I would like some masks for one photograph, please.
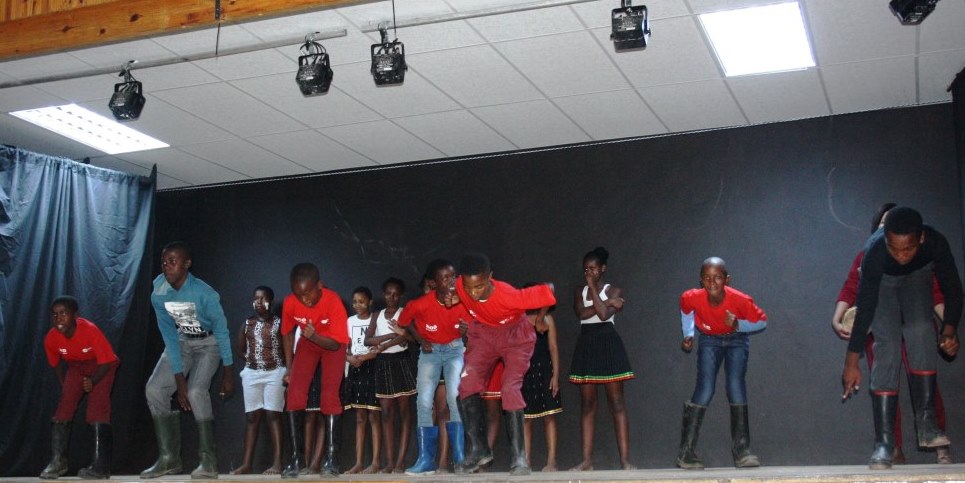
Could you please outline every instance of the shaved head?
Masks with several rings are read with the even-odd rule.
[[[718,257],[709,257],[703,261],[701,271],[703,272],[706,268],[711,266],[718,267],[720,271],[724,272],[726,275],[727,271],[726,264],[724,260]]]

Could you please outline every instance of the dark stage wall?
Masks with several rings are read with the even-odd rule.
[[[528,281],[555,281],[560,302],[556,310],[564,379],[579,326],[572,310],[574,288],[581,284],[581,255],[600,244],[610,249],[609,281],[623,288],[627,304],[615,323],[631,355],[637,378],[625,384],[631,429],[632,460],[641,467],[672,467],[680,435],[681,404],[693,391],[696,355],[680,352],[678,294],[697,284],[700,262],[712,254],[726,259],[735,287],[752,295],[770,315],[766,332],[753,336],[748,382],[753,447],[767,465],[865,464],[870,453],[873,435],[869,398],[864,394],[842,405],[840,375],[846,345],[832,334],[829,322],[836,296],[852,260],[869,234],[870,218],[880,203],[891,200],[919,208],[927,222],[947,235],[961,267],[961,213],[951,104],[943,104],[632,141],[606,143],[451,162],[159,193],[157,207],[156,246],[178,238],[195,247],[193,272],[220,291],[232,334],[249,313],[251,289],[260,284],[272,285],[281,300],[288,292],[287,274],[294,263],[311,260],[321,267],[324,282],[346,297],[357,284],[377,288],[387,276],[400,276],[415,288],[426,263],[437,256],[457,260],[469,249],[490,254],[497,277],[519,285]],[[709,466],[731,465],[727,402],[721,383],[700,437],[699,449]],[[239,463],[244,425],[243,401],[237,397],[215,405],[221,470]],[[965,439],[965,395],[962,361],[941,365],[940,380],[953,441]],[[560,418],[560,467],[565,468],[579,462],[579,391],[563,381],[564,412]],[[597,469],[614,469],[618,462],[610,417],[601,391],[595,459]],[[910,403],[903,394],[905,447],[911,463],[934,462],[933,453],[915,453]],[[143,460],[118,462],[120,472],[138,471],[153,460],[153,434],[146,430]],[[344,423],[343,466],[352,465],[352,416]],[[541,437],[534,444],[533,466],[542,467],[545,453]],[[193,429],[185,435],[186,468],[193,462]],[[506,469],[508,452],[502,436],[495,469]],[[952,445],[955,460],[965,459],[965,444]],[[263,446],[259,468],[266,463]]]

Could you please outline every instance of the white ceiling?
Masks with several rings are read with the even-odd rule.
[[[965,63],[965,1],[944,0],[919,27],[900,25],[884,0],[801,0],[818,67],[802,71],[725,79],[698,25],[695,14],[767,3],[774,0],[647,0],[653,34],[647,50],[615,53],[609,38],[610,12],[620,1],[608,0],[398,29],[409,67],[403,86],[376,88],[369,73],[369,49],[379,34],[362,34],[360,28],[390,18],[391,3],[380,2],[223,27],[220,33],[220,49],[248,48],[300,37],[311,31],[347,30],[347,36],[323,41],[333,61],[334,81],[328,95],[303,99],[293,81],[299,53],[297,45],[134,71],[149,98],[140,118],[129,125],[171,144],[171,148],[110,156],[10,117],[9,111],[74,102],[108,116],[107,102],[116,76],[106,75],[0,89],[0,143],[77,159],[89,157],[95,165],[146,175],[157,164],[160,189],[541,147],[580,142],[773,122],[878,109],[951,101],[946,89]],[[204,30],[0,63],[0,84],[116,66],[129,59],[153,61],[214,52],[216,30]],[[398,21],[455,12],[470,12],[532,0],[397,0]]]

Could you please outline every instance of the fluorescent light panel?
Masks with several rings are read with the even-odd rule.
[[[700,22],[712,44],[726,75],[733,76],[801,70],[815,65],[800,7],[797,2],[785,3],[704,14],[699,15]]]
[[[11,115],[79,142],[111,155],[123,153],[168,147],[169,145],[110,119],[73,104],[55,106],[11,112]]]

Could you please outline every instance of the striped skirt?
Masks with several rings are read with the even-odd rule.
[[[569,382],[576,384],[603,384],[633,379],[634,375],[622,340],[616,331],[612,323],[605,322],[593,324],[583,324],[574,352],[569,375]]]

